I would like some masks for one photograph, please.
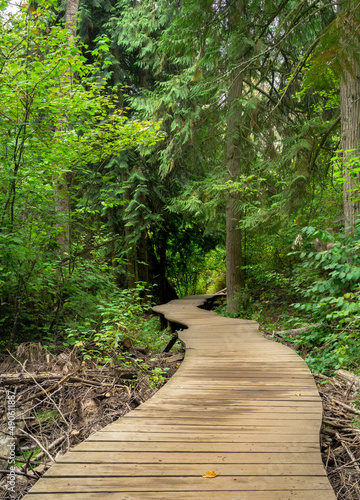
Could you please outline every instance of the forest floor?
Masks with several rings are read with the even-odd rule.
[[[133,348],[122,359],[122,364],[118,366],[99,366],[93,361],[81,362],[75,350],[64,350],[55,355],[39,344],[21,344],[13,355],[4,357],[0,364],[0,499],[20,500],[24,495],[58,457],[87,438],[91,434],[101,429],[138,406],[152,396],[175,372],[184,356],[184,352],[152,353],[145,354]],[[10,422],[5,415],[15,407],[16,419],[14,433],[16,440],[15,456],[11,455],[14,439]],[[9,490],[11,465],[15,473],[15,491]]]
[[[85,440],[89,435],[124,415],[152,396],[176,371],[184,355],[182,351],[175,353],[144,353],[134,350],[125,357],[126,366],[99,366],[94,362],[80,362],[75,351],[63,351],[54,355],[38,344],[21,344],[13,356],[7,356],[0,363],[0,431],[5,431],[9,426],[5,416],[15,400],[16,422],[16,456],[10,456],[10,463],[16,476],[16,493],[9,490],[10,485],[8,464],[11,436],[0,432],[0,499],[19,500],[56,459],[70,448]],[[323,422],[320,437],[323,460],[330,481],[339,500],[360,500],[360,432],[359,387],[333,377],[316,374],[315,378],[324,406]],[[284,342],[282,338],[263,332],[273,340]]]

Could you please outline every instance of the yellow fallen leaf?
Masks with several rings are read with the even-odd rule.
[[[295,392],[295,396],[301,396],[301,392]]]
[[[209,478],[213,478],[218,476],[219,475],[215,472],[213,471],[210,471],[206,472],[206,473],[202,475],[202,477]]]

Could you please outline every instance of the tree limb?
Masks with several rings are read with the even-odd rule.
[[[314,324],[308,325],[307,326],[295,329],[286,330],[274,332],[278,335],[287,334],[285,335],[294,336],[298,336],[310,329],[313,328],[321,326],[323,326],[323,323],[318,323]]]

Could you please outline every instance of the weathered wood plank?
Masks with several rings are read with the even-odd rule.
[[[210,479],[203,478],[202,476],[192,477],[183,476],[180,469],[178,475],[174,477],[161,475],[157,477],[87,477],[51,477],[47,474],[33,486],[32,491],[38,493],[58,493],[69,492],[74,493],[83,492],[115,492],[134,491],[138,492],[155,491],[178,491],[182,492],[196,490],[205,492],[210,491],[260,491],[272,491],[281,490],[289,492],[299,490],[328,488],[328,481],[326,477],[312,476],[221,476]]]
[[[103,451],[134,451],[177,452],[205,452],[203,453],[214,452],[218,453],[227,452],[249,453],[252,452],[264,452],[281,453],[279,452],[294,453],[299,452],[303,453],[320,451],[318,443],[287,443],[285,451],[283,443],[255,443],[257,442],[244,443],[216,442],[216,443],[196,441],[192,442],[178,441],[180,442],[161,441],[91,441],[88,440],[76,446],[72,451],[88,451],[92,452]]]
[[[230,476],[325,476],[324,467],[319,464],[275,464],[271,463],[251,464],[227,464],[216,462],[195,463],[169,464],[165,463],[143,464],[134,463],[130,464],[119,464],[110,462],[105,464],[94,463],[81,463],[71,464],[58,462],[57,467],[51,467],[46,477],[100,477],[156,477],[168,476],[176,477],[180,475],[183,477],[200,477],[209,470],[214,471],[221,477]]]
[[[274,436],[283,433],[297,435],[312,431],[318,420],[307,420],[303,422],[293,421],[272,421],[272,423],[265,420],[259,421],[241,421],[239,426],[239,422],[228,425],[203,424],[199,421],[186,425],[182,423],[168,424],[160,422],[150,424],[147,418],[144,422],[138,422],[137,424],[130,422],[123,422],[114,424],[100,432],[107,433],[117,432],[148,433],[165,434],[174,433],[179,434],[195,432],[200,432],[206,434],[212,433],[218,435],[223,433],[241,435],[245,432],[255,434],[270,433]]]
[[[287,415],[288,419],[282,419],[281,423],[272,413],[265,413],[256,415],[244,415],[241,419],[234,417],[226,417],[220,418],[215,413],[213,417],[207,417],[200,415],[192,417],[170,417],[155,415],[150,417],[147,413],[144,417],[139,417],[124,418],[110,425],[113,430],[119,426],[126,427],[140,425],[152,426],[156,425],[161,427],[176,426],[176,428],[182,427],[187,428],[192,427],[196,428],[212,426],[218,428],[219,426],[224,427],[234,427],[240,425],[251,425],[255,426],[261,424],[265,424],[270,427],[277,427],[285,425],[290,426],[296,425],[296,414]],[[304,420],[304,424],[313,425],[314,421],[318,423],[318,414],[305,414]]]
[[[89,437],[88,441],[112,441],[159,442],[189,442],[208,443],[212,442],[231,443],[284,443],[284,450],[288,443],[311,443],[316,442],[319,434],[319,429],[315,429],[311,432],[293,434],[292,432],[278,434],[276,437],[270,434],[266,428],[261,432],[259,431],[253,432],[245,430],[241,433],[220,433],[172,432],[167,433],[165,432],[154,433],[148,432],[129,432],[123,431],[108,432],[100,431]]]
[[[131,464],[152,464],[156,463],[167,464],[206,464],[210,463],[217,464],[231,463],[232,464],[293,464],[319,464],[320,454],[318,451],[310,451],[286,453],[251,452],[251,456],[246,452],[241,453],[239,452],[216,453],[208,452],[204,453],[194,452],[161,452],[123,451],[119,452],[115,451],[75,451],[70,451],[59,459],[58,463],[83,464],[114,464],[118,463]]]
[[[299,404],[299,399],[293,402],[284,400],[270,401],[266,400],[254,402],[255,401],[236,401],[231,404],[223,405],[221,401],[213,401],[205,406],[195,406],[192,404],[186,404],[182,401],[172,401],[174,402],[164,401],[161,407],[157,405],[160,395],[158,395],[156,399],[152,398],[142,404],[140,408],[133,410],[134,414],[140,411],[144,412],[150,409],[156,409],[159,415],[173,410],[180,411],[185,411],[194,413],[199,412],[203,412],[206,414],[211,411],[216,411],[219,416],[219,405],[221,404],[224,414],[244,412],[269,412],[292,413],[294,412],[301,413],[315,412],[322,416],[322,404],[320,401],[314,402],[308,402],[303,400]],[[130,415],[128,414],[123,418],[126,418]]]
[[[72,451],[87,451],[91,452],[96,451],[135,451],[184,452],[214,452],[218,453],[229,452],[247,453],[254,452],[267,452],[278,453],[285,452],[290,453],[303,452],[305,453],[319,451],[319,446],[317,442],[304,443],[298,442],[291,443],[286,443],[286,447],[284,450],[284,443],[270,442],[272,443],[254,442],[241,443],[225,442],[198,442],[197,440],[193,442],[187,442],[182,440],[177,442],[165,441],[93,441],[87,440],[79,445]]]
[[[206,500],[329,500],[328,491],[324,491],[320,489],[309,490],[311,489],[292,491],[277,490],[270,491],[244,491],[238,492],[222,490],[219,496],[219,492],[207,491],[205,496]],[[199,500],[201,493],[197,490],[193,491],[187,490],[184,492],[176,492],[171,490],[163,492],[111,492],[105,491],[101,492],[101,499],[108,500]],[[87,493],[78,493],[68,492],[70,493],[57,492],[56,495],[56,500],[99,500],[99,493],[85,492]],[[53,494],[38,494],[30,492],[28,495],[29,500],[48,500],[55,497]]]

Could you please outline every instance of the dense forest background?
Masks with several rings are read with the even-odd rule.
[[[309,367],[320,372],[342,367],[358,369],[360,318],[359,192],[360,90],[360,4],[352,0],[331,1],[319,0],[212,0],[139,0],[46,0],[24,3],[17,8],[2,0],[0,27],[0,301],[1,350],[11,349],[23,342],[40,342],[50,349],[76,346],[87,356],[107,357],[127,336],[140,343],[155,326],[145,314],[153,301],[161,303],[183,295],[215,292],[227,286],[227,307],[223,313],[256,319],[269,331],[314,325],[295,339],[307,354]]]

